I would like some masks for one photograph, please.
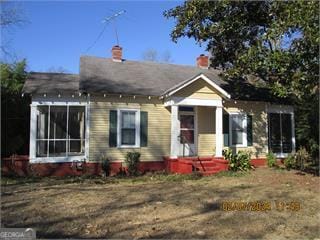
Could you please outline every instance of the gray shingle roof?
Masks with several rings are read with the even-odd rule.
[[[197,67],[169,64],[150,62],[126,61],[120,62],[115,62],[111,59],[92,57],[86,56],[82,56],[80,60],[80,90],[87,92],[98,92],[147,95],[161,96],[165,91],[182,82],[203,73],[218,85],[222,85],[224,83],[219,76],[220,71],[216,70],[211,70],[201,69]]]
[[[197,76],[203,74],[216,84],[230,94],[232,99],[279,102],[279,99],[275,99],[266,88],[261,85],[261,80],[254,79],[235,81],[225,81],[219,76],[222,71],[213,69],[201,69],[197,67],[160,63],[131,61],[115,62],[111,59],[87,56],[80,57],[80,74],[46,73],[30,73],[22,90],[27,93],[59,93],[70,92],[101,93],[160,96],[173,87]]]
[[[46,93],[68,93],[79,92],[79,75],[74,74],[56,73],[35,72],[31,72],[28,76],[22,91],[26,93],[39,93],[37,94]]]

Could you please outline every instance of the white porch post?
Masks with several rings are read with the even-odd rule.
[[[30,134],[29,151],[29,159],[31,163],[35,158],[36,156],[36,143],[37,119],[37,107],[33,105],[30,105],[31,110],[30,117]]]
[[[223,120],[222,107],[217,105],[215,114],[216,132],[216,143],[215,156],[218,157],[222,157],[223,141],[223,129],[222,124]]]
[[[179,138],[178,140],[179,132],[179,127],[178,110],[178,106],[176,105],[172,105],[171,108],[171,150],[170,157],[175,158],[178,156],[179,150]]]

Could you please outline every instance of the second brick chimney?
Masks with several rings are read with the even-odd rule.
[[[203,54],[201,54],[197,59],[197,67],[204,69],[208,69],[209,67],[209,57]]]
[[[122,47],[121,47],[117,45],[116,45],[112,47],[112,60],[115,62],[122,62]]]

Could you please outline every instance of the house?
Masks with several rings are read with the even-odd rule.
[[[86,169],[87,173],[92,173],[100,168],[102,157],[108,157],[112,162],[112,168],[114,172],[120,168],[128,151],[139,151],[141,155],[140,170],[157,170],[166,169],[173,172],[191,172],[196,170],[211,173],[226,169],[226,163],[222,155],[223,149],[229,147],[236,151],[241,150],[251,150],[253,161],[265,159],[268,151],[274,152],[281,159],[295,150],[294,122],[294,110],[292,106],[274,100],[259,80],[243,81],[238,85],[225,81],[220,75],[221,71],[208,68],[209,60],[207,56],[201,54],[197,59],[197,67],[160,63],[123,60],[121,47],[113,46],[111,59],[83,55],[80,59],[80,75],[56,73],[31,73],[26,81],[23,89],[24,93],[32,95],[30,127],[30,148],[29,159],[31,166],[44,174],[53,174],[57,175],[81,173]]]

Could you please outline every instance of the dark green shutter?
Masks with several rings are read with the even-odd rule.
[[[109,147],[116,147],[117,145],[117,111],[115,110],[110,110],[109,119]]]
[[[224,146],[229,146],[229,114],[224,114],[223,117],[223,132],[224,142]]]
[[[142,147],[146,147],[148,142],[148,112],[141,111],[140,114],[140,146]]]
[[[252,146],[253,144],[253,140],[252,125],[252,115],[247,115],[247,146]]]

